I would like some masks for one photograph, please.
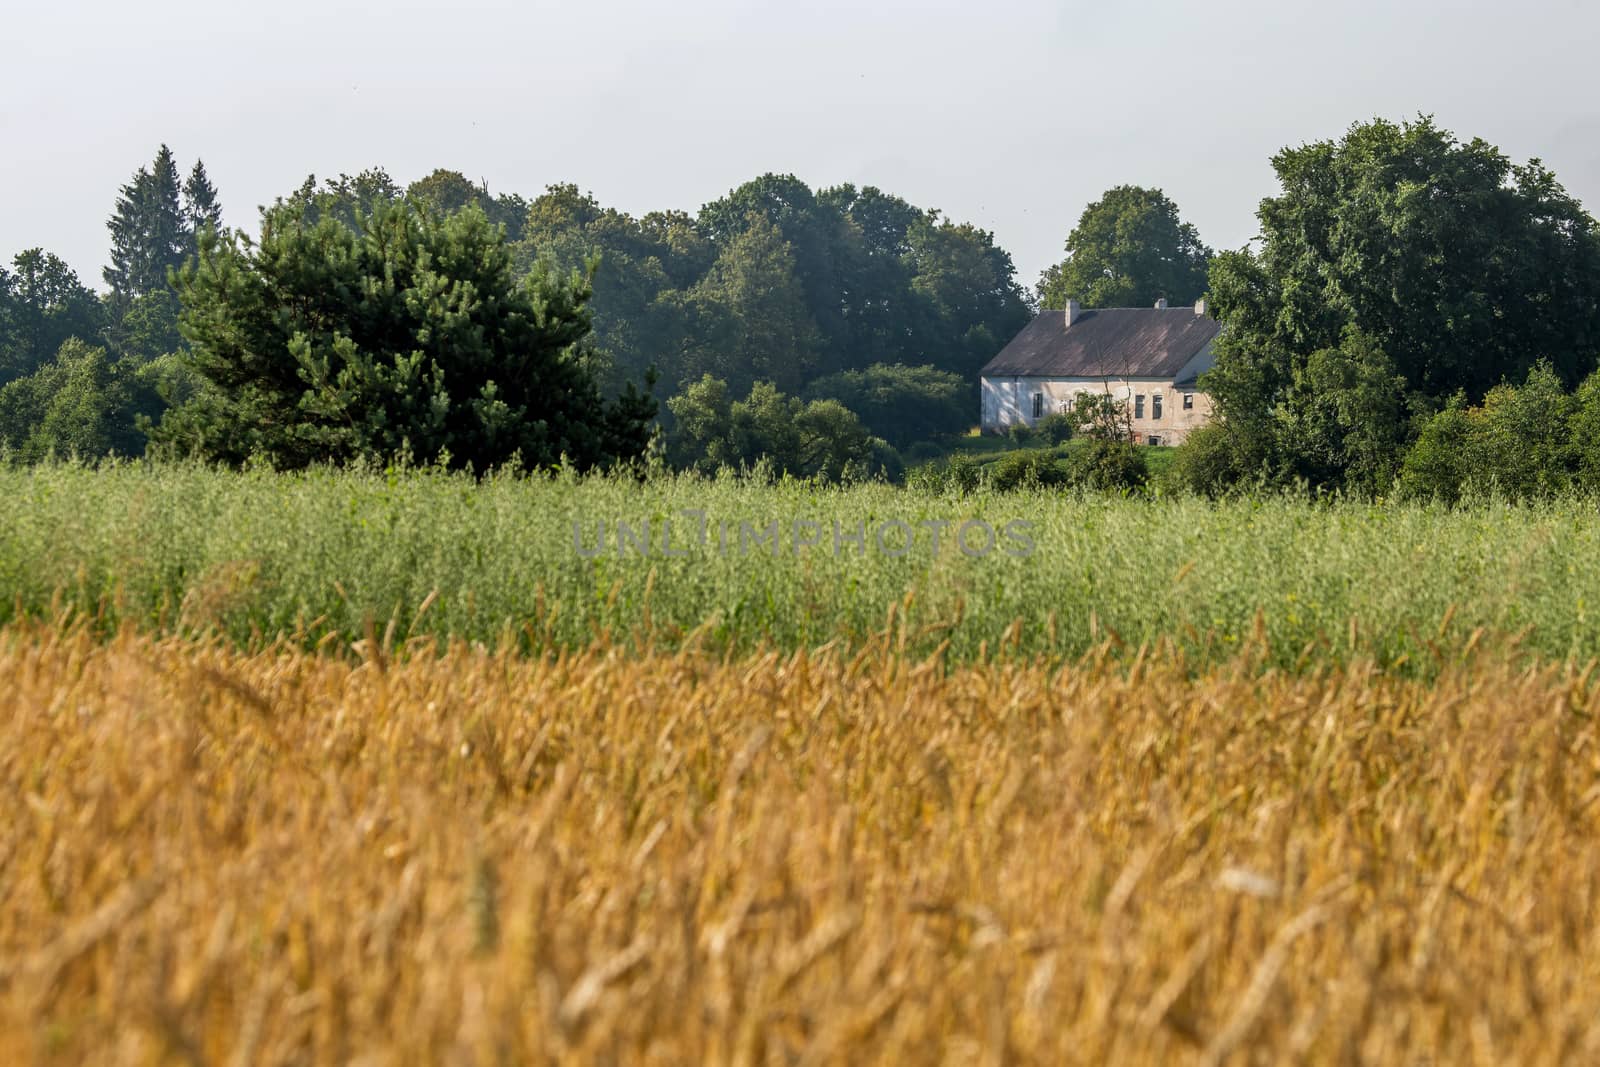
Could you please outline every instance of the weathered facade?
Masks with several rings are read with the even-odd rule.
[[[1065,311],[1043,311],[981,371],[981,426],[985,432],[1004,432],[1019,424],[1031,426],[1046,415],[1067,410],[1085,393],[1107,394],[1126,403],[1136,441],[1150,444],[1175,445],[1212,416],[1212,400],[1198,388],[1198,376],[1212,366],[1212,348],[1221,326],[1206,314],[1204,302],[1172,309],[1161,300],[1154,308],[1082,309],[1073,301]]]

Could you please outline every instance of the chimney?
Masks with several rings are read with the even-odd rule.
[[[1074,299],[1069,299],[1065,312],[1065,326],[1070,327],[1081,315],[1081,307],[1079,302]]]
[[[1204,316],[1206,313],[1206,302],[1203,298],[1197,300],[1194,305],[1194,311],[1196,316]]]
[[[1157,309],[1164,310],[1168,308],[1168,302],[1165,297],[1161,297],[1156,300],[1154,307]]]

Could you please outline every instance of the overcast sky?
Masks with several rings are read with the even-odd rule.
[[[119,186],[165,141],[186,170],[199,155],[219,188],[228,224],[254,227],[258,209],[314,172],[319,178],[381,165],[402,185],[441,165],[530,197],[552,182],[571,181],[622,210],[694,209],[763,171],[792,172],[813,185],[868,183],[993,231],[1031,287],[1087,203],[1114,183],[1160,186],[1213,247],[1236,247],[1255,234],[1255,204],[1275,190],[1268,159],[1279,147],[1336,136],[1353,121],[1430,112],[1461,137],[1484,136],[1518,161],[1538,155],[1593,213],[1600,204],[1600,5],[1572,0],[1523,3],[1215,0],[1211,3],[876,0],[764,3],[729,0],[614,0],[360,4],[341,0],[259,3],[6,1],[0,84],[0,257],[37,245],[58,253],[97,289],[108,244],[104,225]]]

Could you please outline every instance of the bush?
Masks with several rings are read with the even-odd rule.
[[[904,468],[899,456],[884,440],[871,436],[854,413],[835,400],[804,401],[781,393],[769,382],[757,382],[744,400],[730,401],[726,381],[707,375],[667,402],[675,422],[667,443],[668,460],[680,468],[712,473],[722,468],[752,468],[764,461],[776,472],[837,481],[852,481],[872,477],[899,478]]]
[[[1190,432],[1184,443],[1178,446],[1163,483],[1168,488],[1214,497],[1222,496],[1240,485],[1252,472],[1248,469],[1253,460],[1259,459],[1251,444],[1233,431],[1227,423],[1218,421],[1198,428]]]
[[[1031,446],[1036,436],[1034,429],[1025,423],[1015,423],[1007,431],[1008,440],[1012,448],[1027,448]]]
[[[1072,416],[1064,412],[1056,412],[1043,417],[1034,428],[1040,439],[1053,446],[1064,445],[1075,436],[1075,425]]]
[[[145,439],[139,427],[139,416],[159,413],[161,402],[152,383],[157,374],[150,368],[167,369],[155,363],[141,365],[131,360],[112,361],[105,350],[72,337],[62,345],[55,358],[25,377],[17,378],[0,388],[0,443],[8,445],[16,458],[32,463],[51,455],[75,455],[83,459],[97,458],[112,452],[134,456],[144,451]]]
[[[897,450],[882,438],[874,437],[870,439],[870,451],[871,457],[866,474],[870,477],[880,477],[891,482],[901,482],[905,473],[905,465]]]
[[[1084,438],[1067,445],[1068,478],[1073,485],[1095,490],[1125,491],[1142,489],[1150,479],[1144,452],[1140,447],[1127,442],[1106,440],[1098,438]]]
[[[905,475],[905,484],[908,489],[922,492],[968,494],[974,492],[985,483],[984,465],[967,454],[957,453],[942,462],[930,462],[913,468]]]
[[[985,481],[990,488],[1003,491],[1018,489],[1059,487],[1069,483],[1068,475],[1058,465],[1054,456],[1048,451],[1031,449],[1013,452],[1002,456],[988,465]]]
[[[908,447],[903,453],[905,461],[910,464],[924,464],[939,460],[945,455],[945,450],[935,443],[930,441],[917,441]]]
[[[1397,492],[1405,499],[1436,499],[1446,503],[1458,501],[1469,478],[1470,468],[1468,455],[1475,431],[1471,416],[1462,404],[1454,403],[1427,421],[1413,446],[1404,459]]]
[[[1529,372],[1523,386],[1500,385],[1488,391],[1480,408],[1466,408],[1459,399],[1426,422],[1403,462],[1399,485],[1402,496],[1455,502],[1467,495],[1496,494],[1514,500],[1551,499],[1585,482],[1596,467],[1587,450],[1594,447],[1581,436],[1600,419],[1600,389],[1591,377],[1575,395],[1566,393],[1552,367],[1542,362]]]

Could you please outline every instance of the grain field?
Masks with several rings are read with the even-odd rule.
[[[952,664],[882,649],[759,654],[593,647],[533,658],[460,645],[316,652],[283,645],[247,654],[215,642],[15,625],[0,634],[0,1063],[244,1064],[1423,1063],[1562,1063],[1600,1059],[1600,695],[1583,669],[1486,661],[1446,668],[1427,684],[1354,664],[1282,673],[1241,660],[1193,670],[1169,654],[1090,656],[1065,668],[996,659]]]

